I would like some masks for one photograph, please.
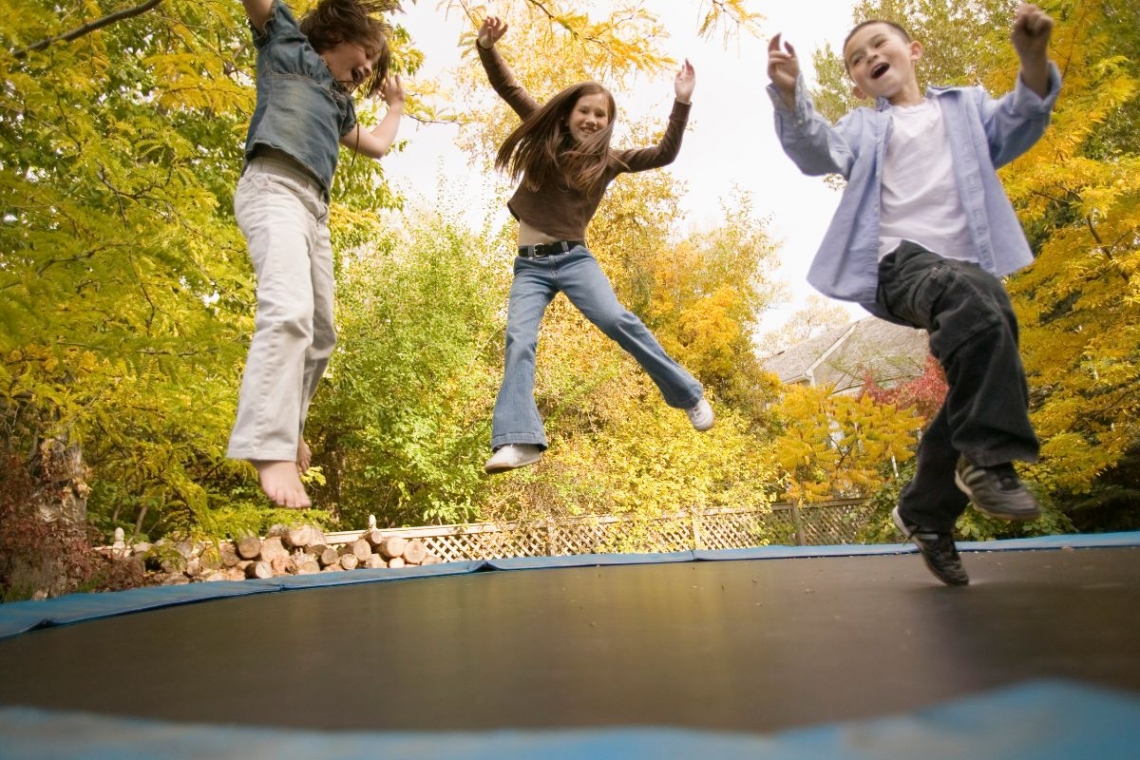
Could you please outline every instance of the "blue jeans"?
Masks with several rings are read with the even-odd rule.
[[[877,305],[899,321],[928,331],[931,352],[944,369],[949,390],[943,405],[923,435],[918,448],[916,476],[901,492],[899,509],[907,521],[932,531],[949,532],[968,505],[968,498],[954,485],[954,470],[960,454],[976,466],[990,466],[1017,460],[1036,461],[1040,447],[1028,416],[1029,398],[1027,382],[1018,347],[1018,327],[1008,295],[999,279],[971,263],[944,258],[906,240],[880,263]]]
[[[494,408],[491,447],[495,449],[508,444],[533,444],[545,449],[548,444],[534,397],[535,359],[539,325],[547,307],[559,291],[564,292],[574,306],[606,335],[615,341],[637,361],[655,383],[670,407],[686,409],[695,406],[703,396],[702,386],[692,375],[667,355],[639,318],[620,305],[607,278],[590,252],[581,245],[568,252],[534,259],[516,257],[508,308],[504,377]]]

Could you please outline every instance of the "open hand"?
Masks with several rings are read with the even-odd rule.
[[[484,48],[489,49],[506,33],[508,26],[506,22],[495,16],[488,16],[484,20],[479,30],[477,40],[479,45]]]
[[[682,103],[689,103],[696,84],[695,71],[688,59],[686,59],[677,74],[674,83],[676,99]]]
[[[402,106],[405,100],[405,93],[399,75],[389,75],[384,81],[381,87],[380,92],[381,97],[389,108],[397,105]]]
[[[770,41],[768,47],[768,76],[775,86],[786,95],[793,95],[796,82],[800,73],[800,67],[794,48],[790,43],[785,42],[781,50],[781,34],[777,33]]]

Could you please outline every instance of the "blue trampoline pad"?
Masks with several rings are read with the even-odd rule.
[[[273,758],[277,760],[416,758],[447,760],[543,760],[652,758],[656,760],[715,758],[726,760],[992,760],[1069,760],[1076,757],[1100,760],[1134,760],[1140,741],[1140,698],[1064,682],[1034,682],[942,705],[915,714],[824,726],[763,736],[647,727],[598,730],[463,732],[315,732],[155,722],[16,708],[0,709],[0,746],[7,760],[168,758],[174,760]]]

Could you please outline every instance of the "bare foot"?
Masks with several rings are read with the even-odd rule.
[[[279,506],[298,509],[311,506],[311,502],[299,478],[296,462],[269,460],[250,461],[258,471],[260,484],[265,494]]]
[[[310,468],[312,457],[311,450],[303,438],[299,439],[296,463],[299,473],[303,474],[307,472]]]

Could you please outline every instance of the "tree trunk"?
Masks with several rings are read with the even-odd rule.
[[[81,446],[69,442],[67,435],[41,440],[29,464],[29,471],[37,488],[32,497],[38,513],[44,521],[58,525],[64,531],[85,535],[87,513],[86,500],[90,489],[86,481],[89,472],[83,463]]]

